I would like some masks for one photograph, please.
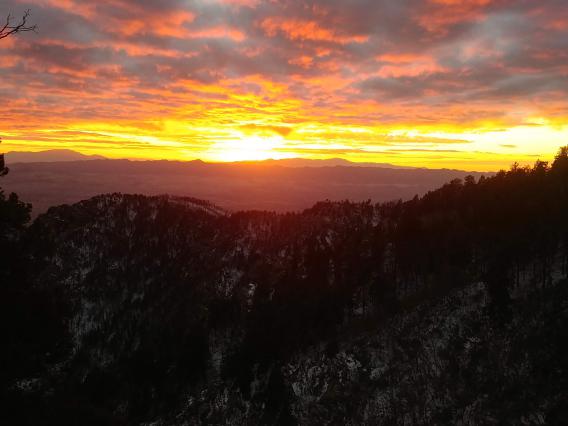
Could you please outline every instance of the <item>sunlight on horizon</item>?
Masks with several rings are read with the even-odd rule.
[[[193,136],[185,134],[180,128],[170,134],[142,135],[134,133],[132,129],[109,126],[112,130],[104,131],[105,125],[86,126],[83,131],[80,126],[74,126],[67,132],[46,130],[38,132],[42,137],[29,139],[22,143],[11,134],[4,134],[2,146],[3,151],[38,151],[52,149],[71,149],[84,154],[98,154],[109,158],[188,160],[200,159],[209,162],[257,161],[272,159],[303,158],[312,159],[341,158],[354,162],[368,162],[389,163],[402,166],[460,168],[466,170],[490,171],[509,167],[511,163],[531,164],[537,159],[551,160],[558,148],[568,143],[568,126],[552,126],[544,124],[514,127],[507,129],[458,133],[441,131],[394,130],[385,134],[374,128],[348,128],[348,132],[358,136],[356,140],[348,140],[345,135],[336,135],[334,142],[320,140],[321,135],[328,131],[324,125],[303,131],[291,132],[286,137],[272,132],[250,133],[211,128],[197,130],[202,134],[210,133],[222,135],[220,139],[211,136],[206,147],[193,146],[186,141]],[[96,141],[96,146],[92,146],[83,140]],[[52,142],[54,132],[58,141]]]

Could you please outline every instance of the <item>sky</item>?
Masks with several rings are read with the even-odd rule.
[[[559,147],[568,144],[568,0],[265,0],[0,0],[0,18],[12,13],[16,18],[29,8],[40,31],[0,40],[0,133],[2,150],[33,151],[62,148],[117,158],[231,161],[297,157],[312,158],[339,158],[426,167],[445,167],[485,171],[508,167],[514,160],[522,164],[551,159]]]

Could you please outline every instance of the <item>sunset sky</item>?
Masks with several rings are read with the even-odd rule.
[[[355,161],[373,161],[416,166],[490,170],[507,167],[514,161],[533,163],[537,158],[550,160],[559,146],[568,144],[568,1],[564,0],[412,0],[301,0],[295,1],[261,0],[0,0],[0,16],[20,16],[29,8],[39,33],[26,33],[0,41],[0,134],[2,151],[64,148],[116,158],[195,159],[226,161],[296,157],[319,158],[339,157]]]

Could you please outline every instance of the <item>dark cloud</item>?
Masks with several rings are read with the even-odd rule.
[[[568,32],[556,12],[567,11],[568,7],[560,1],[531,2],[525,1],[471,1],[457,2],[404,0],[395,2],[383,0],[318,0],[255,2],[192,1],[172,0],[162,1],[106,0],[89,3],[81,2],[41,2],[8,0],[7,9],[18,10],[31,7],[41,28],[40,36],[20,42],[29,44],[12,52],[23,61],[32,60],[41,65],[56,64],[60,67],[81,70],[111,61],[129,77],[137,74],[140,84],[155,84],[160,77],[171,80],[188,78],[210,83],[227,77],[238,78],[253,74],[284,80],[291,74],[307,77],[337,73],[352,78],[353,84],[388,101],[411,98],[421,98],[457,90],[461,82],[464,90],[477,79],[471,75],[484,75],[499,67],[503,74],[516,75],[522,72],[535,91],[549,89],[529,75],[565,65],[568,48]],[[405,75],[405,71],[386,77],[379,74],[386,64],[379,57],[389,54],[406,54],[427,55],[447,73],[424,70],[428,75]],[[483,93],[506,96],[508,92],[517,93],[515,82],[497,79],[481,82],[489,87]],[[566,79],[566,68],[548,76],[556,88]],[[62,44],[45,44],[45,38]],[[404,65],[408,72],[413,66],[413,62]]]

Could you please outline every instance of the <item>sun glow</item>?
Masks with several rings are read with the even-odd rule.
[[[247,161],[257,161],[269,159],[280,159],[293,157],[293,155],[288,153],[279,152],[278,149],[283,147],[283,138],[278,136],[270,136],[268,137],[251,135],[243,135],[241,138],[214,143],[208,156],[211,160],[224,162]]]
[[[457,168],[465,170],[492,171],[508,167],[516,161],[522,164],[532,164],[536,159],[551,160],[558,148],[568,142],[568,126],[541,120],[527,125],[505,127],[498,123],[465,129],[435,126],[389,126],[357,124],[346,125],[311,122],[289,125],[285,116],[279,121],[273,116],[269,122],[261,121],[257,115],[253,125],[241,115],[234,118],[245,124],[236,125],[209,117],[190,126],[182,120],[135,124],[89,123],[72,124],[55,129],[39,125],[31,131],[27,129],[8,129],[2,133],[2,151],[35,151],[65,148],[88,154],[100,154],[111,158],[187,160],[199,159],[212,162],[256,161],[297,157],[319,159],[338,157],[357,162],[378,162],[409,166],[439,168]]]

